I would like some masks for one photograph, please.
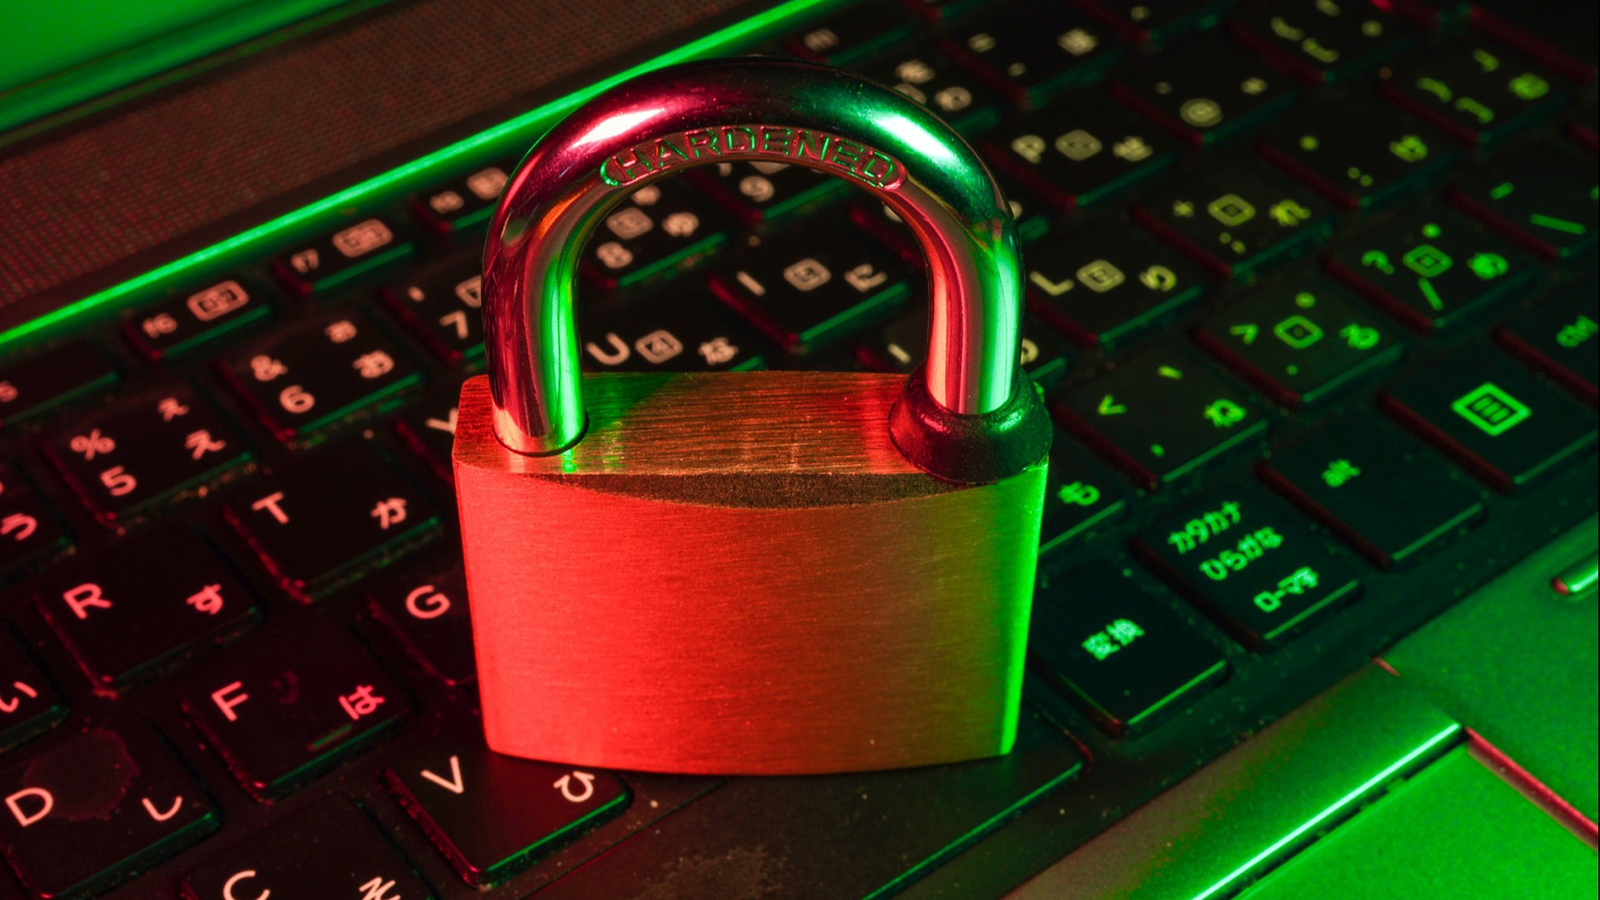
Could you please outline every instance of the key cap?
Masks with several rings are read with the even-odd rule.
[[[1567,132],[1578,144],[1585,148],[1592,154],[1600,149],[1600,108],[1593,102],[1581,104],[1572,114],[1568,123]]]
[[[1466,0],[1393,0],[1394,11],[1421,26],[1433,30],[1439,30],[1442,26],[1458,23],[1465,19],[1471,7],[1471,3]]]
[[[67,715],[67,704],[43,670],[13,637],[7,628],[0,626],[0,751],[8,750],[54,727]]]
[[[1362,412],[1332,422],[1285,449],[1276,450],[1260,471],[1265,480],[1301,508],[1332,528],[1376,565],[1387,568],[1409,563],[1446,543],[1450,538],[1482,519],[1485,510],[1475,491],[1457,479],[1452,468],[1374,414]]]
[[[486,226],[496,208],[500,193],[509,179],[509,173],[515,167],[515,160],[504,160],[496,164],[483,167],[461,177],[439,185],[414,199],[411,204],[413,212],[424,225],[434,232],[442,234],[469,232]]]
[[[1489,346],[1471,346],[1397,383],[1379,402],[1395,418],[1452,457],[1494,488],[1507,492],[1526,487],[1558,467],[1581,456],[1596,443],[1595,415],[1559,390]]]
[[[385,839],[365,813],[344,797],[331,797],[303,810],[243,842],[185,876],[183,887],[185,900],[264,900],[269,894],[273,898],[327,898],[335,900],[433,900],[438,896],[420,879],[411,864]]]
[[[1160,45],[1181,34],[1213,27],[1229,3],[1212,0],[1079,0],[1078,4],[1091,14],[1105,22],[1127,40]]]
[[[858,354],[866,366],[881,371],[896,371],[909,374],[926,360],[929,328],[929,309],[925,304],[897,318],[884,328],[867,337]],[[1064,342],[1047,326],[1028,317],[1023,319],[1021,345],[1021,365],[1035,384],[1048,390],[1061,380],[1070,364]]]
[[[1599,50],[1595,36],[1600,27],[1593,9],[1581,4],[1568,8],[1540,5],[1534,6],[1503,0],[1482,0],[1473,4],[1466,17],[1471,28],[1529,55],[1575,82],[1585,85],[1595,79]]]
[[[130,718],[122,718],[99,724],[20,761],[0,775],[0,791],[5,794],[7,813],[0,815],[0,831],[10,863],[37,896],[77,898],[95,894],[125,880],[203,839],[220,826],[222,816],[200,786],[148,724]]]
[[[327,621],[261,642],[254,643],[186,682],[181,699],[186,713],[248,792],[262,800],[283,796],[344,761],[396,727],[409,711],[409,702],[402,691],[345,630]]]
[[[42,443],[45,454],[77,496],[102,524],[118,532],[153,510],[166,511],[177,503],[203,496],[216,486],[233,480],[252,467],[257,455],[243,435],[205,398],[186,383],[174,383],[100,409],[52,431]]]
[[[1040,106],[1051,92],[1098,79],[1105,69],[1122,55],[1106,27],[1065,4],[1018,3],[984,12],[973,22],[956,29],[943,44],[945,51],[1022,109]]]
[[[415,362],[365,317],[352,311],[333,312],[305,319],[223,362],[220,372],[278,440],[288,443],[308,443],[318,430],[375,408],[383,412],[397,395],[421,384],[423,376]]]
[[[1312,83],[1350,82],[1375,70],[1382,62],[1414,43],[1417,35],[1406,23],[1365,3],[1339,3],[1299,0],[1289,3],[1255,0],[1241,4],[1233,13],[1233,34],[1266,54],[1278,64]]]
[[[350,224],[328,235],[296,246],[273,259],[272,268],[275,275],[291,292],[303,298],[319,295],[370,278],[407,260],[415,253],[416,245],[411,236],[397,225],[381,218],[373,217]]]
[[[1268,423],[1247,397],[1183,353],[1171,348],[1156,348],[1062,394],[1053,408],[1064,425],[1148,489],[1178,478],[1224,452],[1249,445],[1265,431]]]
[[[269,318],[273,313],[273,305],[264,285],[247,279],[230,278],[205,287],[187,296],[175,297],[136,312],[122,322],[124,335],[132,346],[148,360],[156,362],[185,355],[199,349],[215,345],[231,335]]]
[[[1438,132],[1402,114],[1388,112],[1362,97],[1321,104],[1298,123],[1269,135],[1260,147],[1264,156],[1336,203],[1352,209],[1373,210],[1430,186],[1455,159],[1457,150]]]
[[[1326,207],[1302,188],[1260,176],[1236,164],[1155,193],[1132,211],[1135,219],[1179,249],[1222,276],[1245,282],[1266,265],[1301,254],[1330,235],[1333,219]]]
[[[428,575],[411,575],[391,579],[369,595],[369,608],[377,620],[383,622],[410,656],[431,675],[454,687],[474,679],[476,668],[464,573],[457,564],[449,570]]]
[[[1295,514],[1255,487],[1232,488],[1183,505],[1138,534],[1134,548],[1183,594],[1190,598],[1245,645],[1258,650],[1274,646],[1359,593],[1361,587],[1347,566]]]
[[[1031,309],[1080,344],[1116,347],[1171,320],[1173,316],[1199,298],[1205,292],[1197,270],[1177,253],[1124,226],[1104,222],[1094,228],[1052,233],[1025,253],[1027,273],[1026,292]]]
[[[409,450],[416,455],[443,481],[453,484],[452,452],[458,415],[459,386],[447,386],[423,402],[409,407],[395,422],[395,431]]]
[[[986,130],[998,122],[1000,102],[993,92],[969,72],[948,59],[931,41],[921,41],[905,49],[881,55],[871,62],[855,67],[864,75],[889,86],[915,101],[933,110],[959,132],[972,133]]]
[[[1487,307],[1517,295],[1536,273],[1531,260],[1481,225],[1450,209],[1420,210],[1395,219],[1334,250],[1324,261],[1328,271],[1371,299],[1412,330],[1425,335],[1437,328],[1453,328]]]
[[[446,856],[469,885],[496,883],[523,869],[554,845],[623,811],[632,794],[621,780],[607,772],[514,758],[490,752],[480,739],[458,737],[435,740],[394,759],[384,771],[389,789]]]
[[[913,22],[898,10],[876,1],[853,4],[847,10],[827,16],[786,40],[786,45],[793,54],[838,66],[842,66],[906,39],[913,34]]]
[[[840,195],[846,187],[843,181],[807,167],[775,162],[738,162],[699,167],[688,171],[688,178],[703,189],[748,228],[822,205]]]
[[[401,284],[383,289],[382,297],[389,307],[400,319],[436,356],[449,365],[459,365],[464,361],[481,359],[484,354],[481,307],[481,250],[472,249],[457,254],[423,268]]]
[[[983,0],[902,0],[902,5],[923,19],[930,21],[950,20],[983,5]]]
[[[1213,145],[1234,139],[1272,120],[1295,102],[1296,96],[1292,80],[1264,63],[1254,54],[1214,30],[1128,69],[1113,82],[1112,92],[1141,112],[1195,146]]]
[[[0,576],[19,571],[33,564],[47,560],[68,548],[71,543],[57,516],[45,500],[37,495],[22,478],[19,472],[0,461]]]
[[[692,268],[716,250],[727,239],[729,226],[724,215],[700,192],[676,186],[671,180],[638,188],[628,199],[606,216],[583,257],[583,272],[592,282],[606,289],[632,286]]]
[[[743,371],[764,368],[769,351],[767,342],[741,321],[737,315],[707,296],[699,286],[685,284],[661,289],[629,301],[595,304],[584,312],[580,335],[582,365],[592,371]]]
[[[812,228],[777,242],[765,242],[736,255],[710,274],[709,284],[714,294],[789,352],[802,356],[821,351],[893,314],[911,293],[911,283],[903,265],[884,249],[858,238],[851,241],[848,230]]]
[[[1474,35],[1450,40],[1419,61],[1384,70],[1380,88],[1390,98],[1412,110],[1467,144],[1493,144],[1527,129],[1565,106],[1567,93],[1555,80],[1555,76],[1520,55]]]
[[[1053,683],[1112,737],[1143,734],[1227,678],[1227,666],[1220,652],[1174,612],[1115,569],[1097,563],[1056,577],[1036,593],[1029,633],[1031,654],[1043,665]]]
[[[1496,331],[1496,336],[1505,347],[1528,360],[1594,407],[1597,399],[1597,371],[1600,367],[1600,341],[1596,340],[1600,318],[1600,303],[1597,299],[1596,279],[1592,270],[1584,280],[1558,288],[1552,298],[1531,310],[1512,317]]]
[[[367,442],[355,439],[290,465],[230,499],[223,511],[224,518],[257,554],[264,567],[292,598],[307,604],[361,574],[368,567],[384,564],[435,535],[441,526],[435,505]]]
[[[1035,191],[1060,209],[1088,208],[1150,180],[1171,165],[1176,157],[1177,143],[1115,102],[1095,92],[1083,92],[1046,109],[1025,114],[999,130],[984,146],[989,158],[1028,184]]]
[[[62,639],[87,676],[98,686],[120,690],[154,677],[242,634],[258,622],[262,613],[253,593],[200,537],[186,525],[174,523],[117,544],[114,548],[87,561],[75,561],[70,569],[51,572],[38,586],[37,600],[40,611]]]
[[[1192,334],[1196,342],[1222,360],[1229,368],[1283,406],[1291,408],[1317,403],[1373,372],[1394,363],[1403,347],[1394,330],[1322,277],[1294,277],[1248,293],[1242,300],[1205,318]]]
[[[1067,437],[1058,434],[1051,452],[1041,529],[1041,554],[1069,545],[1079,536],[1089,534],[1098,527],[1121,517],[1131,496],[1125,481],[1100,464],[1076,450]]]
[[[13,426],[67,403],[104,391],[116,383],[121,375],[106,357],[85,341],[74,341],[9,364],[0,369],[0,426]]]
[[[1551,144],[1543,143],[1527,146],[1497,159],[1493,165],[1468,177],[1451,190],[1452,201],[1524,247],[1548,259],[1570,259],[1594,249],[1600,224],[1594,160]]]

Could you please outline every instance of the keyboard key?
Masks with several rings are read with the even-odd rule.
[[[0,368],[0,425],[13,426],[69,402],[106,390],[119,380],[119,372],[103,354],[85,341],[73,341]]]
[[[452,454],[458,415],[459,388],[450,388],[447,384],[446,389],[436,393],[421,403],[410,406],[395,422],[395,430],[407,448],[421,459],[438,478],[447,483],[453,483],[453,469]]]
[[[140,872],[202,839],[220,826],[222,816],[193,777],[148,725],[128,718],[97,725],[18,762],[0,777],[8,811],[0,814],[0,834],[11,865],[37,896],[78,898],[97,893]]]
[[[1294,103],[1296,95],[1293,81],[1223,34],[1212,31],[1130,68],[1113,82],[1113,93],[1193,145],[1213,145],[1230,140],[1267,123]]]
[[[1473,34],[1445,42],[1420,61],[1384,70],[1380,88],[1391,98],[1412,110],[1468,144],[1492,144],[1526,129],[1565,106],[1567,93],[1552,74],[1520,55]]]
[[[840,195],[847,187],[842,180],[804,166],[770,162],[738,162],[699,167],[688,171],[688,178],[701,187],[745,225],[751,227],[818,206]]]
[[[1106,22],[1125,39],[1144,43],[1161,44],[1180,34],[1213,27],[1220,18],[1220,10],[1225,9],[1232,0],[1106,0],[1079,0],[1078,4],[1091,14]]]
[[[71,543],[57,516],[47,503],[32,490],[17,471],[0,461],[0,576],[19,571],[32,564],[46,560],[67,549]]]
[[[1126,361],[1111,370],[1062,394],[1054,408],[1063,424],[1148,489],[1172,481],[1227,450],[1249,445],[1267,429],[1266,419],[1245,396],[1182,352],[1162,347]]]
[[[794,54],[838,66],[842,66],[912,36],[914,23],[898,9],[878,2],[855,3],[843,11],[829,15],[788,40],[786,44]]]
[[[243,633],[258,622],[262,613],[252,592],[201,538],[185,525],[174,523],[115,545],[109,552],[52,572],[40,583],[37,596],[41,613],[54,628],[88,677],[99,687],[123,689],[150,678]]]
[[[1525,53],[1579,84],[1587,84],[1595,79],[1600,47],[1595,36],[1600,29],[1595,10],[1581,4],[1568,8],[1545,5],[1530,6],[1513,0],[1477,0],[1466,17],[1472,28]]]
[[[611,773],[510,757],[489,751],[480,739],[458,737],[435,740],[393,760],[384,771],[387,782],[397,798],[470,885],[493,884],[527,867],[551,846],[623,811],[632,796],[626,785]]]
[[[1134,218],[1185,253],[1224,277],[1244,282],[1268,264],[1297,255],[1325,239],[1332,231],[1332,215],[1306,189],[1263,178],[1239,164],[1212,171],[1186,183],[1157,192],[1133,210]]]
[[[1497,339],[1509,349],[1528,360],[1594,407],[1597,400],[1597,372],[1600,368],[1600,340],[1595,339],[1600,332],[1600,303],[1597,299],[1596,281],[1592,269],[1586,279],[1558,288],[1553,297],[1531,310],[1508,319],[1496,332]]]
[[[1295,277],[1248,293],[1242,300],[1205,318],[1192,334],[1197,342],[1279,404],[1291,408],[1316,403],[1371,373],[1395,362],[1403,346],[1393,328],[1349,298],[1346,292],[1326,282],[1324,277]]]
[[[238,477],[257,457],[244,436],[205,398],[187,384],[178,383],[117,402],[52,431],[42,444],[46,455],[78,497],[103,525],[120,532],[126,524],[153,510],[167,511],[176,503],[206,495],[213,487]]]
[[[322,622],[264,642],[254,643],[186,683],[183,694],[184,710],[248,792],[263,800],[282,796],[314,779],[395,728],[410,710],[405,694],[346,631],[331,623]]]
[[[594,283],[607,289],[630,286],[694,267],[727,239],[729,225],[723,213],[704,194],[668,180],[638,189],[605,217],[583,256],[582,271]]]
[[[183,886],[185,900],[264,900],[269,894],[273,898],[327,898],[339,900],[433,900],[437,897],[418,876],[409,862],[386,840],[366,814],[341,796],[323,800],[241,843],[186,876]]]
[[[11,635],[10,630],[0,625],[0,752],[19,745],[58,724],[67,714],[66,702],[42,669]]]
[[[1096,564],[1053,578],[1036,593],[1029,633],[1030,651],[1060,688],[1114,738],[1142,733],[1188,705],[1227,677],[1227,666],[1220,652],[1179,616],[1111,566]]]
[[[1034,191],[1061,209],[1088,208],[1147,181],[1173,164],[1178,146],[1169,137],[1102,94],[1086,91],[1043,110],[1026,113],[1001,129],[984,145],[990,159],[1028,184]]]
[[[1487,345],[1457,353],[1411,376],[1380,397],[1380,403],[1395,418],[1430,441],[1497,490],[1508,492],[1531,484],[1554,469],[1583,455],[1596,443],[1595,415],[1561,391]]]
[[[431,675],[454,687],[474,679],[476,666],[464,571],[457,565],[447,571],[426,576],[414,575],[389,579],[384,586],[370,593],[369,606],[375,618],[384,623],[411,658]]]
[[[274,309],[264,286],[249,280],[229,279],[208,286],[184,297],[175,297],[137,312],[123,322],[124,334],[135,349],[152,362],[178,357],[199,349],[213,346],[232,334],[270,317]]]
[[[1331,273],[1369,297],[1411,329],[1421,334],[1458,325],[1484,308],[1517,295],[1537,272],[1530,259],[1480,224],[1450,209],[1420,210],[1395,219],[1334,251],[1324,262]]]
[[[1407,563],[1445,543],[1455,534],[1481,520],[1485,509],[1475,490],[1457,479],[1452,467],[1372,413],[1363,412],[1331,422],[1287,449],[1277,450],[1260,471],[1265,479],[1302,509],[1330,526],[1375,564],[1386,568]]]
[[[590,371],[741,371],[764,368],[769,351],[767,342],[739,319],[738,315],[707,296],[699,285],[670,286],[628,301],[594,304],[584,312],[580,329],[581,363]]]
[[[1569,259],[1593,250],[1600,227],[1594,160],[1551,144],[1535,144],[1498,158],[1493,165],[1470,176],[1452,190],[1452,199],[1459,205],[1526,248],[1549,259]]]
[[[1107,28],[1066,4],[1018,3],[984,12],[976,20],[957,29],[944,45],[947,52],[1022,109],[1039,106],[1050,92],[1097,79],[1121,54]]]
[[[1416,33],[1405,21],[1386,15],[1367,3],[1336,4],[1325,0],[1296,0],[1290,4],[1277,0],[1250,0],[1233,11],[1234,33],[1251,46],[1258,48],[1281,66],[1314,83],[1348,82],[1372,72],[1386,59],[1415,42]]]
[[[412,210],[421,222],[432,231],[442,234],[469,232],[486,226],[498,204],[499,197],[515,164],[515,160],[507,160],[495,165],[490,165],[438,186],[412,200]]]
[[[1178,253],[1124,226],[1106,223],[1094,227],[1050,234],[1025,252],[1026,292],[1031,309],[1080,344],[1114,347],[1170,321],[1174,315],[1200,297],[1204,291],[1199,272]]]
[[[1371,210],[1430,186],[1457,156],[1456,148],[1434,130],[1400,113],[1377,108],[1364,96],[1319,105],[1299,122],[1270,134],[1260,147],[1263,155],[1336,203],[1352,209]]]
[[[410,236],[397,225],[380,218],[368,218],[349,225],[329,235],[297,246],[272,260],[274,275],[291,291],[302,298],[322,294],[367,279],[408,260],[415,252],[416,246]]]
[[[1051,453],[1042,520],[1040,553],[1045,553],[1068,545],[1080,536],[1091,533],[1095,528],[1121,517],[1132,494],[1125,481],[1098,463],[1076,450],[1067,437],[1058,435]]]
[[[868,367],[883,371],[896,371],[908,374],[925,361],[928,347],[929,309],[924,305],[894,320],[886,327],[866,338],[858,355]],[[1064,341],[1046,326],[1029,317],[1023,320],[1021,344],[1021,364],[1034,383],[1048,390],[1063,378],[1070,364]]]
[[[481,249],[474,248],[457,254],[422,268],[399,286],[383,289],[382,296],[387,304],[401,320],[436,356],[449,365],[460,365],[463,361],[482,359],[484,352],[481,307]]]
[[[933,110],[959,132],[969,133],[986,130],[998,122],[1000,102],[991,90],[969,72],[952,62],[930,42],[920,42],[905,49],[882,55],[872,62],[856,67],[863,75],[891,87],[913,100]]]
[[[365,317],[352,311],[330,313],[305,319],[225,361],[222,368],[223,375],[279,441],[305,443],[318,430],[374,407],[382,411],[393,397],[420,384],[424,376],[414,361]]]
[[[1361,588],[1346,564],[1339,560],[1294,513],[1257,488],[1230,489],[1180,507],[1137,535],[1134,547],[1185,595],[1191,598],[1248,647],[1259,650],[1275,645],[1339,604],[1354,598]]]
[[[305,458],[232,497],[223,510],[224,518],[257,553],[262,563],[291,598],[307,603],[362,573],[367,568],[384,563],[434,535],[440,528],[439,512],[432,502],[385,460],[377,449],[367,441],[355,440]]]

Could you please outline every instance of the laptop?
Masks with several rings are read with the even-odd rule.
[[[1442,0],[1082,0],[996,4],[964,0],[686,0],[658,8],[436,0],[163,3],[11,6],[0,42],[0,847],[0,898],[419,900],[423,898],[1050,898],[1593,897],[1597,891],[1596,332],[1596,38],[1593,4]],[[487,218],[523,153],[558,118],[620,79],[678,60],[757,53],[824,60],[894,87],[947,119],[991,166],[1017,217],[1027,278],[1023,362],[1055,420],[1022,710],[1011,754],[962,764],[862,774],[727,779],[599,770],[494,755],[483,745],[449,462],[460,382],[484,369],[478,277]],[[912,370],[927,344],[922,265],[902,225],[857,188],[797,166],[698,167],[633,195],[584,250],[579,317],[583,363],[593,371]]]

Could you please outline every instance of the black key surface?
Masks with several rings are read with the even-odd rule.
[[[185,711],[247,791],[260,800],[281,797],[337,765],[395,728],[410,710],[408,698],[347,631],[328,621],[262,642],[255,642],[185,682],[182,701]]]
[[[1174,246],[1222,276],[1245,282],[1267,265],[1302,253],[1332,233],[1331,212],[1304,187],[1261,174],[1235,163],[1207,173],[1185,183],[1155,192],[1133,210],[1134,217]]]
[[[1106,223],[1090,228],[1052,232],[1026,251],[1024,261],[1027,272],[1026,293],[1032,310],[1080,344],[1115,347],[1164,323],[1201,296],[1205,289],[1198,270],[1174,250],[1153,241],[1127,226]]]
[[[582,365],[592,371],[740,371],[763,368],[770,351],[769,343],[740,319],[739,315],[716,302],[700,284],[682,283],[629,299],[593,304],[583,313],[580,334]]]
[[[421,459],[434,474],[444,482],[453,484],[452,452],[458,417],[459,387],[446,385],[420,402],[409,406],[394,424],[395,431],[407,449]]]
[[[1587,278],[1558,288],[1552,297],[1532,309],[1509,318],[1496,332],[1497,339],[1509,349],[1528,360],[1594,407],[1597,400],[1597,383],[1600,379],[1600,324],[1600,296],[1592,269]]]
[[[369,595],[369,607],[375,618],[385,625],[410,658],[432,676],[449,685],[459,685],[475,679],[476,664],[464,572],[458,565],[444,571],[423,575],[408,575],[388,579]]]
[[[703,192],[667,180],[639,188],[602,220],[582,259],[582,271],[591,281],[604,288],[626,287],[692,268],[727,240],[730,226],[724,214]]]
[[[859,354],[866,365],[875,369],[910,373],[926,360],[929,340],[929,307],[920,305],[866,338]],[[1020,361],[1033,383],[1048,390],[1061,380],[1069,367],[1070,361],[1065,342],[1048,326],[1029,317],[1023,319]]]
[[[1262,477],[1299,506],[1335,530],[1376,565],[1387,567],[1405,564],[1436,548],[1483,517],[1484,507],[1475,489],[1461,481],[1450,464],[1373,413],[1362,412],[1333,421],[1287,448],[1279,450],[1262,466]]]
[[[385,770],[386,781],[397,798],[470,885],[493,884],[528,866],[552,846],[623,811],[632,796],[623,781],[609,772],[515,758],[491,752],[479,738],[456,737],[434,740],[392,760]]]
[[[407,261],[416,252],[416,245],[410,234],[396,223],[377,217],[372,217],[345,226],[330,234],[298,245],[272,259],[273,273],[289,290],[302,297],[321,294],[371,278]]]
[[[1196,341],[1281,405],[1293,408],[1318,402],[1399,358],[1402,345],[1395,328],[1322,276],[1288,278],[1248,293],[1241,300],[1203,319],[1193,333]]]
[[[1130,68],[1116,77],[1112,89],[1117,96],[1194,145],[1211,145],[1230,140],[1264,125],[1295,102],[1296,94],[1293,79],[1266,64],[1259,56],[1215,29]]]
[[[1058,434],[1051,450],[1040,536],[1041,553],[1071,546],[1076,539],[1122,516],[1133,493],[1125,480],[1077,449],[1069,437]]]
[[[825,17],[785,42],[792,53],[838,66],[842,66],[910,37],[913,31],[914,21],[897,8],[886,3],[871,0],[851,5],[845,10]]]
[[[1471,27],[1532,56],[1575,82],[1586,84],[1594,80],[1600,60],[1600,24],[1594,7],[1583,4],[1568,6],[1545,4],[1530,5],[1511,0],[1480,0],[1472,4],[1467,20]]]
[[[1245,395],[1185,353],[1169,348],[1159,348],[1123,362],[1115,368],[1060,395],[1053,408],[1061,422],[1148,489],[1173,480],[1226,451],[1249,445],[1267,429],[1266,418]]]
[[[23,479],[19,472],[0,461],[0,576],[4,576],[54,556],[65,550],[71,542],[54,510]]]
[[[1416,34],[1411,25],[1366,3],[1335,3],[1324,0],[1250,0],[1232,10],[1233,33],[1289,70],[1314,83],[1347,82],[1372,72],[1382,62],[1415,42]]]
[[[183,896],[188,900],[263,900],[268,896],[285,900],[320,898],[331,900],[432,900],[437,896],[363,812],[343,797],[333,797],[310,806],[197,868],[183,879]]]
[[[1029,185],[1037,193],[1061,209],[1089,208],[1149,181],[1174,163],[1179,148],[1175,140],[1099,91],[1085,91],[1062,98],[1060,102],[1009,121],[984,143],[989,158]]]
[[[93,726],[45,750],[20,759],[0,776],[0,793],[4,793],[7,810],[0,813],[0,845],[22,880],[40,897],[81,899],[119,883],[202,839],[221,825],[221,815],[199,784],[150,726],[134,719],[115,719]]]
[[[32,738],[59,723],[68,712],[65,700],[36,661],[11,635],[8,628],[0,627],[0,750],[6,750]]]
[[[838,196],[847,187],[842,180],[807,167],[775,162],[738,162],[699,167],[688,171],[688,178],[701,187],[745,225],[754,226],[821,205]]]
[[[108,389],[119,380],[119,371],[100,351],[85,341],[73,341],[24,359],[16,360],[0,367],[0,426],[13,426],[64,404]]]
[[[486,226],[492,215],[515,161],[510,161],[484,167],[440,185],[414,199],[412,203],[412,210],[426,226],[438,233],[466,232]]]
[[[151,361],[158,361],[183,355],[212,346],[238,331],[269,318],[273,312],[273,304],[264,285],[248,279],[231,278],[207,286],[186,296],[176,297],[140,310],[124,320],[123,331],[134,348]]]
[[[259,556],[261,562],[291,597],[308,603],[366,570],[407,550],[440,530],[439,509],[412,482],[393,467],[371,443],[356,439],[302,459],[230,498],[224,509],[224,518]]]
[[[66,423],[48,434],[43,444],[46,455],[78,497],[103,525],[116,530],[152,511],[165,511],[173,504],[205,495],[210,489],[242,474],[241,470],[253,464],[257,455],[245,437],[209,400],[185,383],[173,383],[160,390],[145,392]]]
[[[903,49],[883,54],[855,68],[867,77],[890,86],[916,102],[933,110],[960,132],[967,133],[985,130],[998,120],[1001,102],[998,97],[976,77],[950,60],[930,41],[923,41]]]
[[[1522,55],[1476,35],[1467,34],[1435,48],[1422,59],[1385,70],[1380,86],[1388,96],[1419,114],[1458,139],[1471,144],[1496,143],[1513,134],[1524,131],[1565,106],[1567,94],[1555,75]]]
[[[1452,191],[1453,201],[1530,250],[1549,259],[1570,259],[1594,249],[1600,228],[1600,197],[1593,158],[1549,142],[1527,146],[1498,158],[1494,164],[1464,179]]]
[[[37,589],[38,606],[90,679],[100,687],[122,689],[149,678],[243,633],[260,620],[261,610],[254,594],[200,537],[186,525],[173,523],[123,541],[107,552],[48,573]]]
[[[441,360],[450,365],[481,358],[484,354],[481,302],[481,249],[470,249],[424,267],[402,283],[385,289],[382,295],[389,307]]]
[[[1219,20],[1221,11],[1229,5],[1229,0],[1118,0],[1079,0],[1079,5],[1108,24],[1126,39],[1146,43],[1160,44],[1175,36],[1190,31],[1213,27]]]
[[[948,53],[1022,108],[1039,105],[1051,91],[1097,79],[1121,54],[1114,37],[1105,25],[1066,4],[1019,3],[990,9],[955,30],[943,45]]]
[[[223,376],[281,442],[305,442],[321,429],[374,408],[383,409],[399,394],[422,383],[422,369],[393,341],[364,316],[351,310],[309,317],[228,358],[222,367]]]
[[[1364,97],[1354,97],[1318,105],[1296,122],[1269,134],[1260,147],[1264,156],[1335,202],[1352,209],[1375,209],[1430,186],[1457,157],[1456,147],[1435,130],[1396,110],[1387,110]]]
[[[1256,649],[1273,647],[1360,592],[1360,585],[1347,564],[1337,557],[1296,512],[1256,487],[1232,488],[1180,506],[1137,535],[1134,548],[1182,593],[1191,599],[1246,645]]]
[[[1414,331],[1426,334],[1437,328],[1452,328],[1488,307],[1516,296],[1538,271],[1529,258],[1481,224],[1452,209],[1440,208],[1407,213],[1335,249],[1325,260],[1327,270],[1374,301]]]
[[[1467,348],[1401,381],[1379,399],[1392,416],[1443,450],[1491,486],[1509,492],[1531,484],[1554,469],[1582,457],[1596,442],[1596,422],[1594,414],[1555,386],[1537,376],[1487,343]]]
[[[1140,734],[1179,711],[1226,677],[1227,667],[1222,654],[1177,613],[1108,564],[1095,564],[1063,573],[1036,592],[1029,635],[1029,652],[1063,693],[1114,737]]]

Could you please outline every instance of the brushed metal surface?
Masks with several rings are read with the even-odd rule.
[[[938,763],[1006,753],[1014,739],[1047,461],[994,485],[971,487],[942,483],[902,459],[883,425],[903,380],[898,376],[821,373],[746,373],[734,375],[586,375],[590,429],[584,440],[562,455],[528,458],[497,442],[486,377],[471,379],[462,390],[454,459],[486,737],[496,751],[577,764],[658,771],[765,774],[865,770]]]

